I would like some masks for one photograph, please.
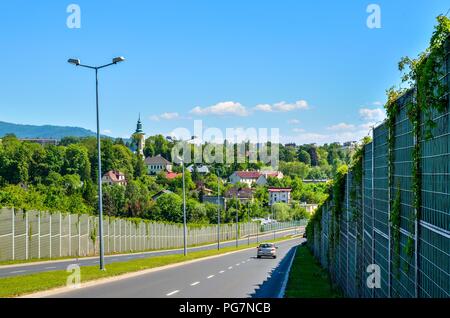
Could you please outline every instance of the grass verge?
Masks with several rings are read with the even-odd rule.
[[[323,269],[314,257],[308,248],[304,245],[298,247],[294,261],[290,273],[285,295],[286,298],[341,298],[342,294],[337,290],[332,287],[329,275],[326,270]]]
[[[226,253],[245,249],[251,247],[256,247],[257,243],[249,245],[243,245],[239,247],[226,247],[219,250],[210,250],[191,252],[186,256],[176,254],[172,255],[158,256],[148,258],[108,264],[106,271],[100,271],[97,266],[85,266],[81,267],[81,283],[119,275],[183,262]],[[0,278],[0,297],[13,297],[65,286],[69,273],[65,271],[60,270],[19,276]],[[269,241],[273,243],[290,239],[290,236]]]

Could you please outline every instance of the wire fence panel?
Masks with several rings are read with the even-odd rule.
[[[394,119],[394,125],[390,128],[385,123],[373,129],[373,141],[365,145],[362,151],[362,179],[355,182],[355,172],[349,171],[345,184],[343,215],[338,217],[333,215],[333,199],[327,200],[319,209],[321,216],[321,223],[315,223],[312,237],[308,239],[314,255],[329,272],[333,282],[339,286],[345,295],[352,297],[395,297],[408,298],[419,297],[450,298],[450,111],[449,98],[446,109],[440,112],[436,110],[420,113],[420,132],[418,136],[414,135],[412,123],[408,115],[408,108],[415,99],[415,91],[411,90],[400,97],[397,101],[399,107]],[[419,166],[420,189],[419,208],[415,209],[414,176],[414,153],[417,146],[419,150]],[[400,228],[392,226],[391,219],[394,202],[399,202]],[[369,275],[376,272],[377,267],[380,271],[380,286],[372,286],[377,280],[368,281]],[[431,127],[425,123],[431,119],[436,123],[431,128],[431,138],[426,138],[426,133]],[[446,68],[447,74],[444,79],[449,87],[448,74],[450,67],[449,55],[447,54]],[[389,135],[393,136],[392,153],[389,147]],[[375,268],[375,272],[368,272],[370,268]],[[450,40],[447,44],[450,50]]]

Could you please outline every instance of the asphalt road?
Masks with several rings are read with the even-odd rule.
[[[281,289],[296,246],[300,244],[304,239],[299,238],[278,243],[278,259],[256,259],[256,249],[246,250],[210,259],[200,261],[133,277],[79,289],[51,296],[53,298],[184,298],[277,298]]]
[[[99,264],[98,258],[92,258],[84,259],[82,258],[77,260],[69,259],[66,261],[52,261],[39,264],[35,264],[31,263],[27,264],[21,264],[10,266],[0,266],[0,277],[8,277],[31,274],[34,273],[59,270],[66,270],[69,265],[76,264],[80,266],[91,266]],[[147,258],[156,256],[160,256],[172,254],[182,254],[184,249],[174,249],[176,250],[156,251],[122,255],[113,255],[105,256],[105,264],[127,261],[135,259]],[[216,249],[218,244],[214,244],[210,245],[189,248],[188,251],[195,251]],[[294,229],[288,231],[278,232],[275,237],[277,238],[299,233],[299,229]],[[259,236],[259,241],[264,240],[269,240],[273,238],[273,232],[272,232]],[[221,247],[235,246],[235,241],[221,243]],[[248,240],[247,238],[239,239],[239,245],[246,245]],[[255,237],[250,239],[250,243],[255,243],[257,239]]]

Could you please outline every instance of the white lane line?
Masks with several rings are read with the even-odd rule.
[[[240,266],[240,263],[237,263],[236,266]]]
[[[18,271],[14,271],[10,272],[10,274],[14,274],[19,273],[27,272],[27,270],[16,270]]]
[[[58,267],[47,267],[44,269],[56,269]]]
[[[198,281],[193,283],[189,286],[195,286],[201,283],[199,282]]]
[[[230,270],[234,267],[231,266],[227,268],[229,269]]]
[[[167,294],[165,295],[167,296],[171,296],[179,292],[179,290],[176,290]]]
[[[218,272],[221,274],[225,272],[223,269],[222,271]]]
[[[247,262],[243,261],[240,263],[244,264]]]
[[[215,275],[211,275],[207,277],[207,279],[211,279],[211,278],[215,277]]]

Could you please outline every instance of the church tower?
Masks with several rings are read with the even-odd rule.
[[[137,148],[136,151],[136,153],[140,154],[144,159],[145,155],[144,157],[145,138],[145,133],[143,132],[141,119],[139,113],[139,118],[137,123],[137,127],[135,132],[133,135],[133,139],[135,140]]]

